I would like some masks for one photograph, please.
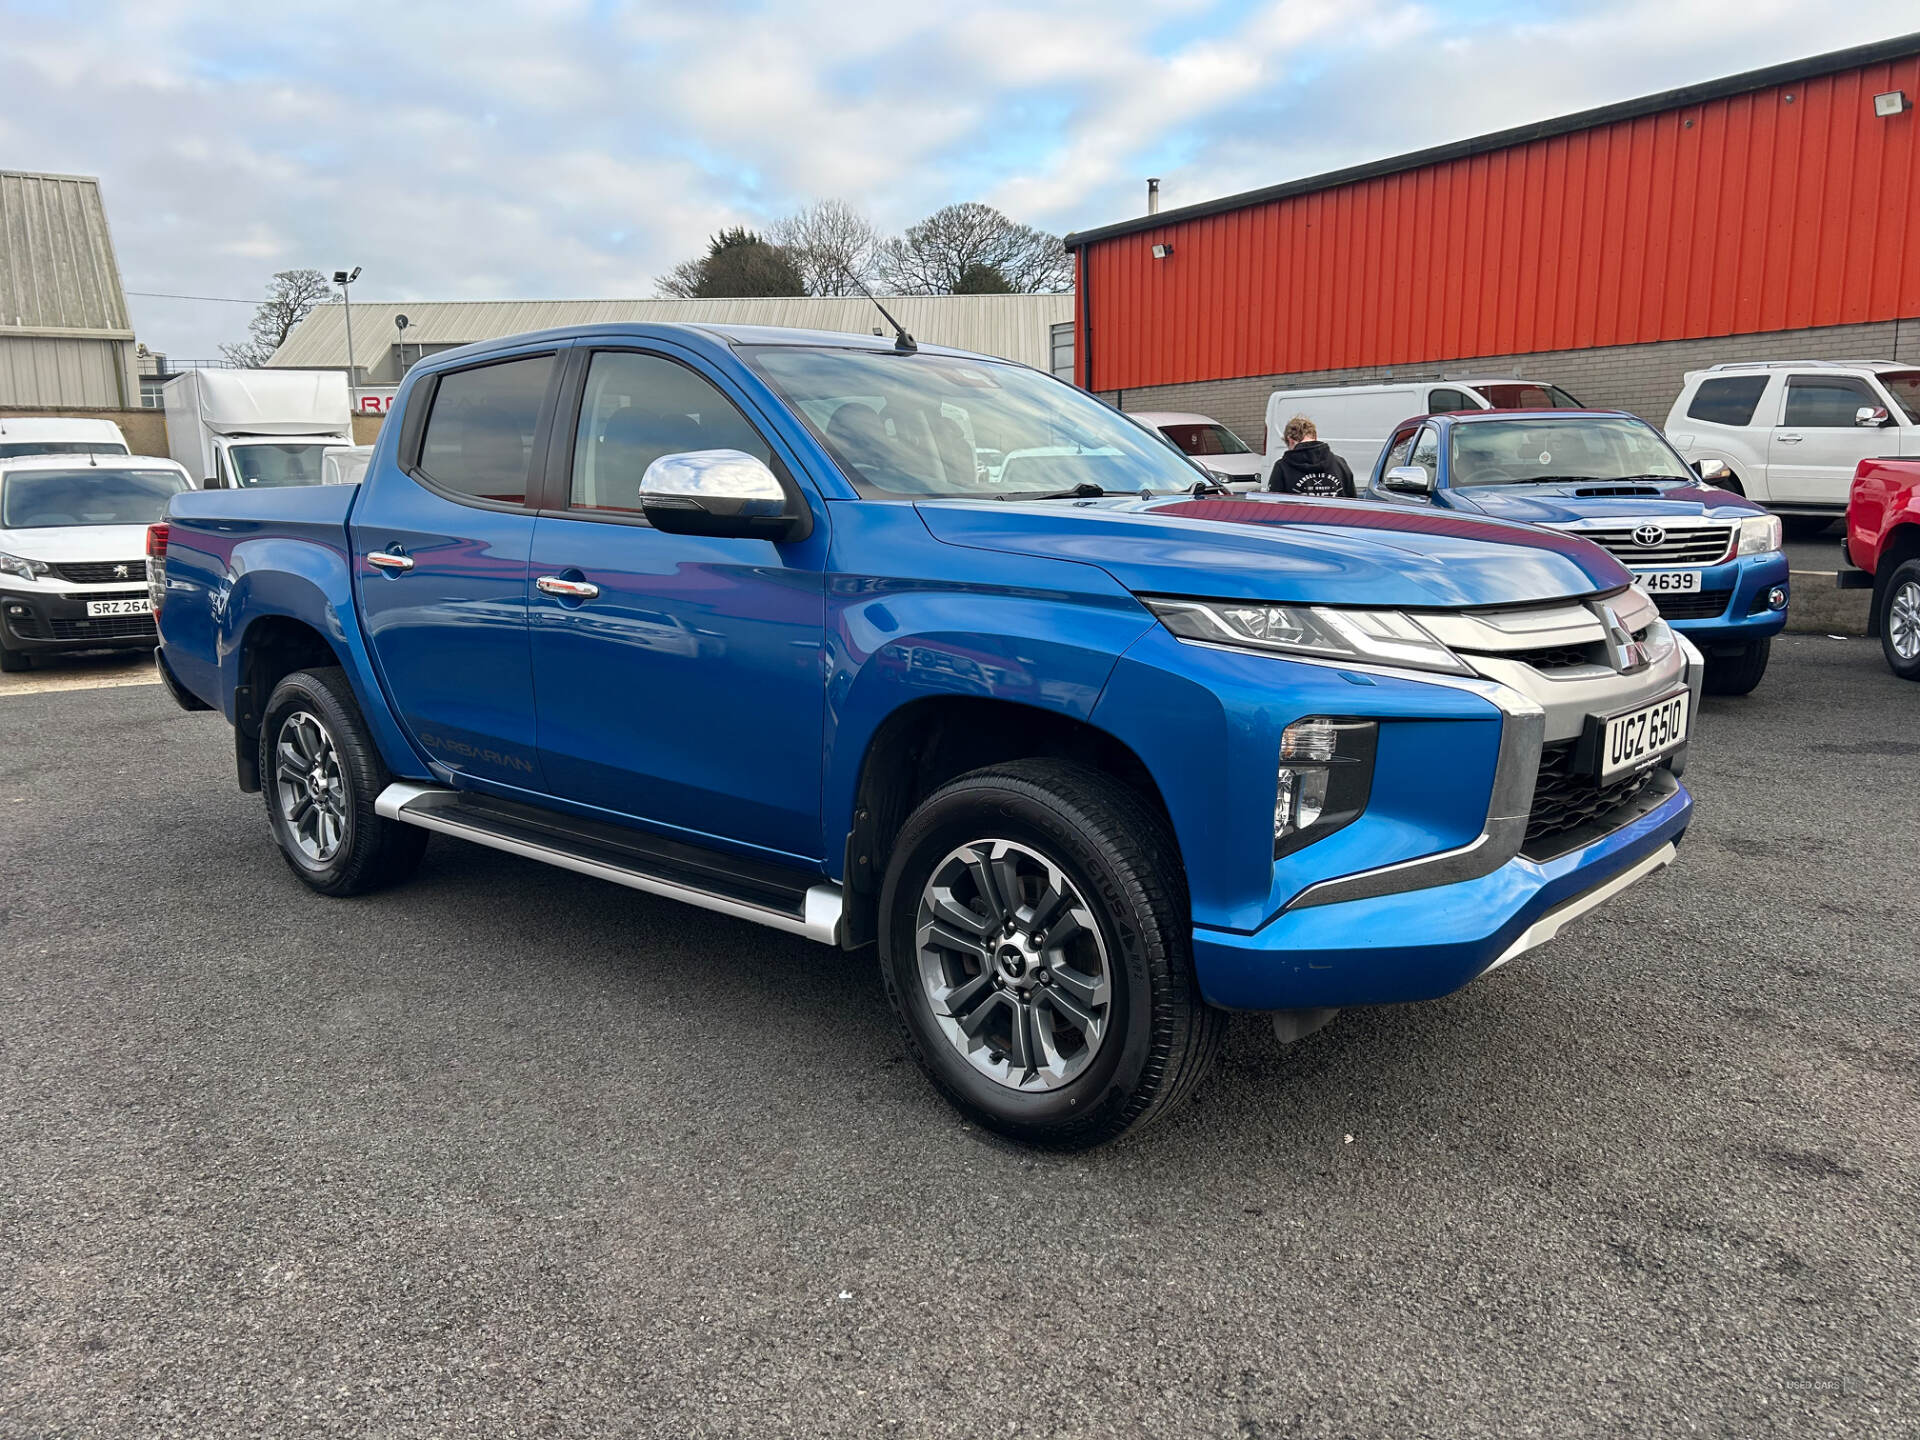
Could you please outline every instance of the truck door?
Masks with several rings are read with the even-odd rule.
[[[1861,378],[1844,375],[1794,374],[1788,377],[1780,421],[1772,433],[1768,456],[1768,489],[1772,500],[1845,506],[1853,473],[1860,459],[1897,452],[1899,440],[1878,427],[1860,425],[1855,416],[1860,409],[1885,409],[1888,402]]]
[[[358,605],[381,679],[402,723],[425,752],[458,775],[523,789],[540,790],[528,628],[528,565],[535,518],[529,503],[529,479],[544,456],[559,371],[555,350],[498,360],[426,378],[409,401],[396,461],[388,459],[364,480],[351,525]]]
[[[554,453],[572,455],[535,527],[530,605],[540,759],[554,794],[698,843],[718,841],[788,859],[819,861],[822,759],[825,524],[800,543],[677,535],[651,529],[640,512],[639,482],[654,458],[684,451],[730,447],[794,469],[734,400],[690,358],[663,346],[659,349],[606,348],[580,354]]]

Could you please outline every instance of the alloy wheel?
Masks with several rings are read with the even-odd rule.
[[[280,812],[297,847],[312,865],[324,866],[332,862],[345,842],[349,820],[348,790],[336,744],[323,722],[309,711],[299,710],[288,715],[280,727],[275,744],[275,790]]]
[[[980,839],[955,848],[935,866],[921,894],[916,921],[919,973],[939,1031],[972,1068],[1000,1084],[1020,1091],[1049,1091],[1067,1084],[1086,1070],[1106,1038],[1113,999],[1108,949],[1096,918],[1080,892],[1055,863],[1026,845],[1004,839]]]
[[[1920,582],[1906,581],[1897,588],[1892,596],[1888,614],[1888,638],[1890,645],[1904,663],[1920,657]]]

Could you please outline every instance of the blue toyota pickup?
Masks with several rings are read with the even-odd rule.
[[[1037,1144],[1093,1145],[1168,1110],[1207,1069],[1229,1010],[1273,1011],[1282,1036],[1299,1036],[1339,1007],[1439,997],[1550,938],[1568,921],[1673,860],[1692,807],[1681,779],[1704,666],[1612,555],[1574,535],[1422,508],[1223,494],[1157,437],[1079,390],[1025,367],[894,339],[716,327],[608,326],[553,331],[436,354],[408,372],[360,485],[180,495],[148,539],[163,677],[178,702],[228,719],[240,789],[258,792],[291,871],[315,890],[343,897],[406,878],[436,831],[845,948],[873,946],[910,1049],[941,1092],[982,1123]]]

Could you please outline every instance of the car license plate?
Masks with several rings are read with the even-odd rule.
[[[151,601],[145,597],[97,600],[86,602],[86,613],[89,618],[136,615],[148,615],[151,611]]]
[[[1648,594],[1684,594],[1699,593],[1702,588],[1701,573],[1696,570],[1671,570],[1667,571],[1636,571],[1636,577]]]
[[[1603,787],[1641,768],[1686,743],[1689,720],[1689,692],[1683,691],[1641,707],[1605,719],[1599,758],[1599,782]]]

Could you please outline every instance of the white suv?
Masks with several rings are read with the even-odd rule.
[[[1738,491],[1784,516],[1788,535],[1814,535],[1844,513],[1855,468],[1865,458],[1920,454],[1920,367],[1889,362],[1789,361],[1723,364],[1689,374],[1664,426],[1669,440],[1698,469],[1709,462],[1722,462],[1732,475],[1710,477],[1717,485]]]

